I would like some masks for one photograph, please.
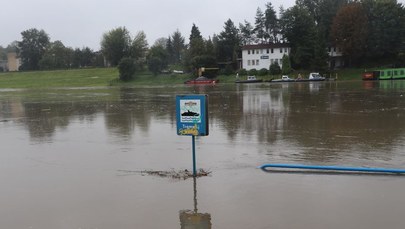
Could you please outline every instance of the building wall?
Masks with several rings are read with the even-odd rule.
[[[328,50],[329,59],[328,62],[329,68],[332,69],[343,67],[344,65],[343,55],[340,49],[336,47],[329,47]]]
[[[241,68],[248,70],[254,69],[259,70],[263,68],[268,69],[272,63],[277,62],[282,68],[282,58],[284,54],[289,55],[291,50],[288,43],[283,43],[285,44],[279,43],[281,44],[269,44],[247,45],[242,47],[242,55]],[[341,51],[335,47],[329,47],[328,50],[329,57],[328,64],[331,69],[342,67],[345,65],[343,60]]]
[[[269,44],[265,45],[250,45],[242,47],[242,68],[249,70],[254,69],[259,70],[263,68],[269,69],[271,64],[277,62],[282,68],[282,58],[284,54],[289,55],[290,51],[290,47],[285,44]]]
[[[8,71],[18,71],[20,66],[21,66],[20,58],[17,57],[17,53],[13,52],[7,54],[8,64]]]

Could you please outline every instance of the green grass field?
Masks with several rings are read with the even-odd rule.
[[[155,76],[148,72],[137,73],[134,80],[130,82],[122,82],[118,80],[119,71],[115,68],[92,68],[90,69],[58,70],[52,71],[13,72],[0,73],[0,88],[38,88],[61,87],[91,87],[114,86],[119,86],[126,85],[130,86],[165,85],[181,84],[192,77],[188,74],[163,74]],[[338,80],[361,80],[361,73],[365,70],[361,69],[347,69],[334,72],[331,74],[331,78],[335,78],[337,73]],[[230,75],[228,76],[222,75],[217,77],[221,83],[232,83],[236,80],[235,75]],[[258,76],[258,78],[265,79],[278,78],[277,76]],[[308,72],[299,72],[307,78]],[[298,72],[289,75],[294,78],[298,75]],[[244,76],[240,76],[242,79]]]

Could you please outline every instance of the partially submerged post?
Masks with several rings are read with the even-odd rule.
[[[208,106],[207,95],[176,95],[176,108],[177,130],[177,134],[184,136],[192,136],[192,146],[193,168],[193,174],[194,178],[197,174],[196,169],[195,144],[195,136],[207,136],[209,132],[208,125]]]

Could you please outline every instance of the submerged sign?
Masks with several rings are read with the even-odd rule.
[[[177,95],[176,98],[176,108],[177,130],[177,135],[196,136],[207,136],[209,131],[208,130],[208,108],[207,95]]]

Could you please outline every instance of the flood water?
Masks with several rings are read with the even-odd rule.
[[[280,84],[224,85],[194,87],[182,86],[139,88],[82,88],[35,90],[16,90],[0,89],[0,228],[37,229],[124,229],[189,228],[260,229],[389,228],[405,228],[405,175],[376,175],[285,171],[265,172],[256,167],[266,163],[293,163],[315,165],[330,165],[395,168],[405,168],[405,81],[385,82],[324,82]],[[176,94],[209,94],[209,136],[196,138],[197,167],[211,172],[210,176],[183,180],[144,174],[139,171],[179,171],[192,169],[191,136],[176,136],[175,98]]]

